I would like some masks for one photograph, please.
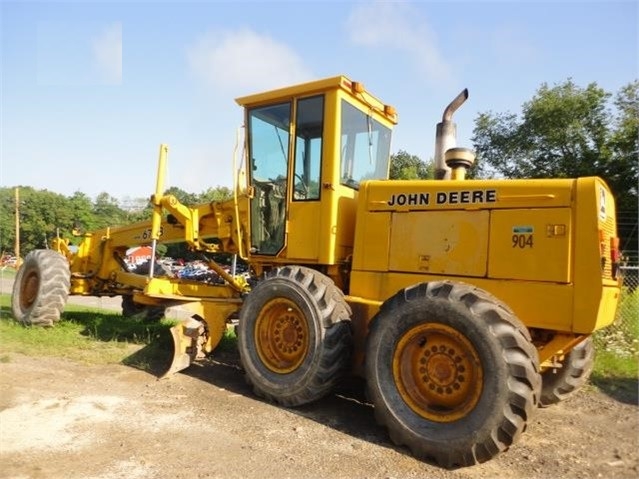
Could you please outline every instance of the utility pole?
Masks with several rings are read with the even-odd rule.
[[[15,245],[14,252],[16,259],[15,268],[17,269],[21,266],[20,245],[20,230],[19,207],[19,189],[17,186],[15,189]]]

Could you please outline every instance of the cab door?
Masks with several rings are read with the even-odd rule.
[[[291,102],[277,104],[254,108],[248,111],[248,119],[250,180],[253,191],[250,207],[251,229],[251,254],[262,255],[277,255],[285,246],[288,194],[288,173],[290,142]]]
[[[286,256],[292,260],[316,262],[319,256],[320,232],[322,222],[320,205],[321,193],[321,161],[323,152],[324,136],[324,95],[298,99],[295,110],[294,149],[292,184],[292,197],[290,205],[287,249]]]

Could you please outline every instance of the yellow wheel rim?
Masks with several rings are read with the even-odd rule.
[[[31,271],[25,274],[25,278],[22,280],[20,294],[20,305],[23,310],[27,309],[32,306],[36,299],[40,283],[40,278],[36,271]]]
[[[302,312],[293,301],[283,298],[278,298],[267,302],[260,312],[256,322],[255,332],[256,336],[256,346],[257,352],[263,364],[270,370],[276,373],[283,374],[290,373],[300,366],[307,354],[309,347],[309,336],[308,325]]]
[[[438,422],[452,422],[465,416],[474,409],[481,395],[483,379],[482,365],[474,347],[466,338],[456,330],[445,325],[432,323],[425,323],[414,327],[404,334],[398,343],[393,355],[393,378],[402,398],[414,412],[427,419]]]

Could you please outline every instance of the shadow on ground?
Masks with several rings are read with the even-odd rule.
[[[379,446],[393,449],[404,454],[410,455],[408,450],[394,446],[390,441],[386,430],[375,422],[372,405],[365,400],[364,385],[363,380],[356,378],[349,378],[340,385],[334,393],[314,403],[294,408],[284,408],[275,404],[272,405],[336,430],[343,433]],[[228,350],[219,352],[217,351],[204,361],[192,365],[181,373],[235,393],[258,400],[263,401],[253,393],[251,387],[246,382],[237,351]]]
[[[593,374],[590,379],[590,382],[598,388],[602,392],[614,399],[625,404],[635,405],[639,405],[639,378],[620,377],[604,377]]]

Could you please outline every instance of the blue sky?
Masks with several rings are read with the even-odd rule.
[[[475,119],[479,112],[517,112],[543,82],[558,83],[570,78],[583,87],[593,81],[612,93],[639,76],[638,2],[525,2],[507,1],[485,2],[433,1],[407,2],[284,1],[114,2],[4,2],[0,5],[1,59],[0,186],[27,185],[68,195],[79,190],[93,197],[104,190],[118,198],[146,197],[153,191],[159,143],[169,143],[168,186],[177,186],[196,194],[211,186],[232,185],[232,153],[242,113],[233,98],[303,81],[343,74],[362,83],[375,95],[398,110],[400,120],[393,137],[392,152],[403,149],[427,161],[433,156],[435,126],[448,102],[466,86],[471,98],[456,114],[460,146],[469,146]]]

